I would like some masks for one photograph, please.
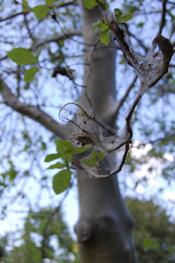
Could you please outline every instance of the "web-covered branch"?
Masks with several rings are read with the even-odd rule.
[[[105,21],[111,30],[128,64],[134,68],[140,81],[140,86],[131,106],[125,118],[126,122],[122,131],[118,134],[106,127],[97,115],[93,112],[90,113],[77,104],[71,104],[80,108],[80,112],[75,111],[66,107],[71,105],[70,104],[63,108],[67,109],[66,118],[74,124],[75,129],[73,134],[70,139],[74,146],[83,147],[89,146],[92,150],[87,152],[87,154],[79,157],[74,164],[78,168],[86,171],[91,174],[96,178],[106,178],[120,171],[124,165],[126,157],[133,134],[132,131],[131,120],[136,107],[144,94],[162,78],[164,74],[168,72],[169,64],[174,52],[171,44],[168,39],[160,35],[156,36],[153,42],[153,48],[149,51],[147,56],[142,57],[132,51],[125,39],[124,31],[120,26],[116,18],[113,15],[110,21]],[[159,48],[159,51],[155,53],[154,48],[157,44]],[[100,152],[104,153],[103,159],[98,157]],[[131,86],[138,79],[135,77]],[[72,120],[70,116],[75,116]],[[95,158],[97,162],[94,162]],[[128,91],[130,91],[130,87]]]

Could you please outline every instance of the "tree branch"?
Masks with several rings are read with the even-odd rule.
[[[136,81],[138,77],[137,75],[136,75],[128,87],[125,94],[124,95],[121,99],[117,107],[115,115],[116,117],[118,115],[119,111],[123,104],[126,100],[126,99],[128,96]]]
[[[166,21],[165,19],[166,13],[166,8],[167,0],[162,0],[162,12],[160,26],[158,33],[159,36],[161,34]]]
[[[17,16],[26,14],[27,13],[23,11],[21,12],[16,13],[4,18],[0,18],[0,22],[6,21],[13,18],[17,17]]]
[[[78,1],[76,0],[72,0],[74,1],[70,1],[60,4],[59,3],[57,7],[56,5],[56,8],[59,8],[71,5],[75,6],[78,5]]]
[[[53,43],[51,42],[59,43],[57,42],[63,39],[67,39],[70,38],[74,36],[82,36],[82,32],[80,30],[76,30],[71,32],[70,32],[62,34],[63,35],[59,35],[55,37],[41,41],[41,42],[36,43],[32,46],[32,50],[34,50],[46,44]]]
[[[18,99],[11,91],[5,83],[6,82],[2,81],[2,87],[0,90],[0,92],[3,98],[5,104],[7,105],[17,112],[23,115],[28,117],[33,120],[39,123],[45,127],[45,128],[53,133],[57,136],[61,138],[65,139],[67,134],[65,126],[61,125],[57,122],[49,115],[43,111],[38,108],[19,101]]]

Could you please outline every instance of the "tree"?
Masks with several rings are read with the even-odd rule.
[[[69,233],[67,225],[63,220],[60,211],[56,213],[48,209],[43,209],[38,212],[30,212],[27,217],[25,222],[24,231],[23,229],[21,239],[23,243],[21,246],[15,247],[15,240],[13,240],[13,246],[11,252],[6,252],[6,248],[10,240],[9,236],[5,237],[1,239],[1,251],[3,251],[1,258],[3,262],[40,262],[41,254],[51,262],[78,262],[76,244]],[[145,201],[141,201],[137,199],[126,198],[127,205],[132,214],[135,221],[134,235],[139,261],[140,263],[149,262],[172,262],[174,258],[174,253],[175,249],[174,244],[175,228],[173,223],[165,210],[158,205],[154,205],[153,200]],[[58,248],[56,250],[56,255],[52,243],[52,237],[56,237],[58,242],[54,242],[55,248],[58,244]],[[54,213],[54,217],[49,216]],[[46,246],[42,246],[44,242]],[[46,240],[46,242],[42,241]]]
[[[76,251],[74,253],[74,247],[76,247],[76,243],[72,238],[69,232],[68,227],[63,220],[61,211],[56,212],[50,209],[42,209],[37,212],[30,211],[25,221],[24,229],[22,231],[21,242],[23,243],[19,246],[15,246],[15,240],[13,240],[13,245],[11,251],[6,251],[2,258],[2,262],[6,263],[11,262],[27,263],[42,262],[49,260],[49,262],[58,262],[62,263],[67,262],[79,262]],[[6,243],[2,242],[2,249],[4,249],[8,246],[10,241],[10,237],[6,237]],[[51,218],[51,214],[53,215]],[[1,240],[5,240],[5,238]]]
[[[134,233],[137,252],[138,254],[139,262],[143,263],[146,262],[173,262],[174,258],[174,253],[175,249],[174,244],[174,240],[175,230],[174,225],[170,218],[167,214],[167,211],[163,209],[158,205],[154,204],[153,199],[145,202],[137,199],[133,199],[127,198],[126,201],[127,205],[133,216],[135,221],[135,226]]]
[[[8,236],[1,239],[1,251],[3,251],[3,255],[1,257],[3,262],[39,262],[42,254],[52,262],[79,262],[76,251],[76,244],[71,237],[66,224],[63,220],[60,211],[56,213],[48,209],[43,209],[38,212],[30,212],[26,219],[24,229],[22,233],[21,239],[23,243],[22,246],[14,247],[14,242],[10,253],[5,249],[8,245],[10,237]],[[175,228],[173,223],[165,210],[158,205],[154,205],[153,200],[145,201],[141,201],[137,199],[126,198],[126,203],[133,216],[135,222],[134,237],[139,260],[142,263],[151,261],[152,262],[172,262],[174,258],[174,250],[175,252],[174,244]],[[54,249],[51,245],[52,237],[54,237],[56,236],[58,240],[59,248],[57,251],[58,256],[54,253]],[[42,237],[40,243],[32,234],[38,235],[38,237]],[[46,238],[46,246],[41,245]],[[54,218],[49,217],[54,213]],[[35,252],[31,251],[35,248]],[[62,252],[59,252],[60,248]]]
[[[1,79],[1,93],[4,118],[2,122],[6,121],[3,132],[9,131],[12,144],[9,144],[9,136],[4,138],[4,143],[8,143],[5,149],[3,162],[10,167],[2,175],[2,190],[9,188],[8,182],[17,183],[22,176],[25,184],[32,169],[36,169],[36,164],[42,155],[39,150],[45,151],[48,146],[49,139],[44,139],[44,132],[40,126],[35,127],[26,117],[27,117],[44,127],[50,132],[47,138],[55,136],[65,140],[69,139],[72,143],[64,141],[57,141],[57,153],[46,156],[46,161],[62,158],[63,162],[49,168],[64,168],[53,177],[53,188],[57,194],[66,189],[70,182],[72,166],[77,169],[80,217],[75,229],[78,239],[81,262],[85,263],[122,262],[137,262],[132,236],[133,220],[125,205],[120,193],[117,177],[113,175],[119,172],[123,167],[133,136],[132,120],[137,120],[139,115],[135,114],[135,110],[141,99],[146,92],[154,92],[149,96],[152,98],[157,97],[158,92],[166,93],[167,97],[173,93],[171,87],[174,80],[171,73],[163,80],[164,74],[168,72],[169,63],[173,54],[173,47],[168,39],[161,36],[162,30],[166,28],[172,37],[174,31],[165,21],[172,21],[174,17],[171,11],[173,3],[164,0],[161,5],[156,6],[161,9],[160,25],[154,27],[149,44],[153,41],[153,46],[158,46],[158,52],[156,52],[146,44],[146,36],[134,34],[127,22],[135,15],[134,28],[140,28],[146,34],[148,25],[141,20],[135,18],[146,8],[141,1],[127,1],[123,1],[123,9],[115,9],[112,15],[108,15],[106,11],[108,7],[106,1],[81,1],[82,24],[79,15],[79,4],[75,1],[57,1],[47,0],[43,3],[29,3],[24,0],[22,3],[15,0],[10,11],[5,9],[4,16],[0,21],[7,27],[12,25],[15,35],[13,39],[11,35],[6,36],[7,31],[3,31],[3,43],[4,51],[1,59],[3,66],[3,73]],[[49,71],[54,79],[64,75],[76,88],[72,92],[78,103],[71,103],[68,96],[68,103],[61,107],[59,114],[61,121],[70,121],[65,126],[54,119],[58,111],[49,110],[49,106],[59,105],[57,99],[60,94],[56,88],[56,82],[47,75]],[[79,86],[74,78],[73,70],[68,63],[69,53],[75,46],[84,44],[84,78],[81,93],[78,97],[74,94],[80,92]],[[154,143],[162,141],[167,143],[173,139],[174,134],[171,129],[173,123],[172,118],[168,119],[169,126],[165,126],[166,118],[160,120],[161,137],[155,133],[153,137],[152,148],[157,149]],[[24,152],[20,157],[22,163],[26,157],[31,161],[31,166],[22,171],[21,177],[17,167],[16,153]],[[117,65],[124,73],[120,80],[122,83],[121,90],[116,90],[115,78],[116,70],[116,50],[118,55]],[[14,135],[14,129],[9,128],[12,123],[8,121],[8,117],[13,111],[20,114],[13,114],[13,121],[15,118],[15,128],[19,127],[20,135]],[[125,39],[125,31],[138,54],[134,52]],[[173,170],[175,166],[162,155],[165,169],[169,161]],[[152,88],[160,79],[162,83],[156,91]],[[125,76],[134,76],[130,83],[124,80]],[[47,177],[41,177],[45,187],[49,181]],[[165,82],[170,87],[168,92],[163,86]],[[70,57],[77,57],[78,53],[70,53]],[[132,68],[128,67],[123,61],[123,57]],[[83,35],[83,39],[71,37]],[[77,74],[78,80],[81,73],[80,70]],[[24,197],[24,193],[19,191],[20,195]],[[46,36],[40,36],[43,31]],[[117,132],[114,130],[117,122]],[[149,126],[144,133],[149,132]],[[171,147],[167,146],[169,153]],[[70,22],[72,31],[69,30]],[[19,146],[15,149],[16,142]],[[119,127],[123,127],[118,133]],[[162,145],[158,145],[160,151]],[[155,6],[155,14],[157,10]]]

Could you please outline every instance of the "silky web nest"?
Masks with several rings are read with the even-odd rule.
[[[113,174],[121,170],[124,160],[123,160],[126,155],[126,143],[128,140],[128,134],[122,133],[121,132],[120,136],[116,134],[116,132],[102,122],[98,116],[93,111],[83,109],[83,107],[78,104],[74,103],[66,103],[61,109],[59,113],[59,117],[62,121],[67,122],[71,122],[73,125],[73,131],[71,136],[69,139],[73,146],[80,148],[87,147],[88,150],[76,156],[72,163],[74,166],[87,172],[96,178],[108,177]]]

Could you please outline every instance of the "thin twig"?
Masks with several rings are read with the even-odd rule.
[[[161,35],[162,31],[166,21],[165,19],[166,13],[166,8],[167,0],[162,0],[162,7],[161,20],[159,29],[158,34]]]
[[[126,100],[126,98],[127,98],[135,83],[138,77],[137,75],[136,75],[128,87],[124,95],[121,99],[118,105],[116,110],[115,115],[116,117],[118,115],[119,111],[121,108],[123,104]]]
[[[23,11],[21,12],[19,12],[11,15],[7,17],[3,18],[0,19],[0,22],[6,21],[10,19],[14,18],[21,15],[27,14],[27,12]]]
[[[120,164],[118,168],[119,169],[117,169],[111,173],[111,174],[107,176],[107,178],[118,173],[122,170],[124,163],[125,165],[125,159],[126,161],[127,154],[129,150],[129,145],[128,141],[125,145],[125,150]],[[101,176],[100,177],[101,179]]]
[[[57,43],[61,40],[66,39],[68,39],[74,36],[82,36],[82,31],[78,30],[76,30],[71,32],[70,32],[62,34],[63,35],[59,35],[55,37],[41,41],[41,42],[36,43],[32,46],[32,50],[34,50],[46,44],[53,43],[53,42]]]
[[[27,15],[25,12],[24,17],[24,22],[26,26],[27,31],[29,36],[33,41],[34,43],[34,38],[30,29],[29,24],[27,19]]]

